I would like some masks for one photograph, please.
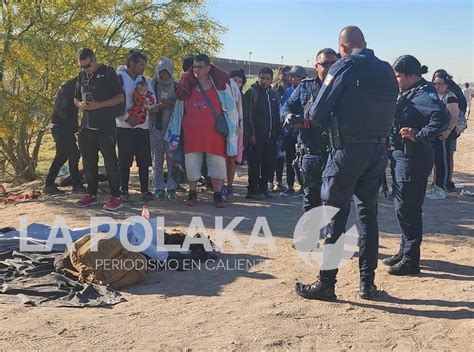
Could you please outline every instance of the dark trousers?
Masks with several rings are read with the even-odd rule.
[[[449,180],[450,164],[451,164],[450,153],[452,140],[451,136],[444,140],[439,140],[437,137],[433,143],[433,147],[435,155],[435,175],[434,184],[446,190],[448,185]]]
[[[286,154],[286,175],[287,183],[289,188],[293,188],[295,180],[295,171],[293,167],[293,161],[295,160],[296,156],[296,150],[295,143],[292,142],[294,141],[289,141],[285,148]]]
[[[389,150],[389,154],[390,166],[390,170],[392,181],[391,190],[391,194],[394,195],[396,191],[396,185],[395,168],[395,161],[393,157],[393,151],[391,150]],[[387,186],[388,188],[388,185]]]
[[[275,163],[275,167],[276,179],[277,183],[281,184],[283,181],[283,171],[285,163],[285,158],[283,157],[277,157]]]
[[[341,209],[332,219],[328,226],[324,230],[326,236],[325,244],[335,244],[339,238],[346,230],[347,221],[350,210],[351,201],[353,194],[357,220],[357,227],[359,234],[359,267],[361,280],[371,283],[375,276],[374,272],[377,266],[379,237],[377,218],[378,212],[378,191],[380,187],[382,176],[387,164],[387,149],[384,143],[348,143],[341,148],[330,153],[323,175],[321,194],[322,203]],[[319,276],[321,281],[330,284],[335,284],[337,269],[331,270],[321,270]]]
[[[98,153],[102,153],[112,196],[120,196],[120,177],[116,152],[115,148],[116,144],[116,129],[104,130],[100,130],[82,129],[79,134],[79,146],[83,160],[84,169],[86,176],[87,184],[87,193],[93,195],[97,195],[98,185]]]
[[[303,207],[304,211],[308,211],[311,209],[321,205],[321,192],[322,174],[328,157],[327,153],[322,153],[313,155],[309,154],[306,154],[302,156],[300,165],[303,182]]]
[[[266,191],[268,183],[272,178],[275,166],[276,154],[276,141],[272,138],[267,140],[257,140],[257,144],[249,146],[248,159],[248,191],[253,192]]]
[[[134,128],[117,128],[117,135],[118,155],[121,180],[121,192],[125,194],[128,193],[129,186],[130,168],[135,158],[139,171],[140,188],[142,193],[148,191],[149,175],[149,166],[151,166],[151,153],[149,131],[148,129]]]
[[[65,162],[68,161],[70,175],[75,186],[81,183],[81,179],[79,174],[78,165],[80,157],[80,153],[77,145],[77,141],[75,135],[72,131],[64,131],[54,126],[51,130],[52,135],[55,142],[56,153],[49,170],[46,180],[46,186],[50,186],[53,185],[60,169]]]
[[[394,204],[396,213],[402,233],[401,238],[399,254],[403,259],[417,265],[419,264],[420,256],[420,247],[422,240],[423,227],[422,216],[422,210],[427,184],[427,178],[423,181],[401,182],[396,182],[396,187]]]
[[[422,240],[423,227],[422,218],[422,210],[426,189],[428,177],[432,170],[433,166],[434,153],[430,145],[419,144],[414,152],[409,156],[399,150],[393,151],[392,158],[394,162],[395,184],[395,198],[394,202],[395,210],[401,231],[401,240],[399,254],[403,259],[417,265],[419,264],[420,256],[420,247]]]

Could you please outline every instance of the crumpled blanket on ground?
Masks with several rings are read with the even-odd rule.
[[[55,258],[63,253],[22,253],[14,251],[0,253],[0,303],[18,303],[35,306],[76,307],[94,307],[115,305],[126,300],[116,291],[109,287],[91,284],[84,284],[55,271],[54,264]]]
[[[23,202],[38,198],[41,194],[41,191],[36,190],[34,191],[26,192],[21,194],[9,196],[3,199],[2,203],[5,204],[16,202]]]
[[[51,247],[46,247],[47,241],[54,227],[37,223],[32,223],[27,228],[27,230],[22,240],[31,245],[39,245],[44,246],[46,251],[64,251],[67,247],[63,244],[55,244]],[[158,242],[157,224],[155,219],[149,219],[153,231],[151,244],[141,252],[154,260],[165,261],[168,256],[168,250],[160,246]],[[10,250],[19,250],[20,246],[21,236],[20,231],[9,231],[4,233],[0,233],[0,252]],[[137,246],[142,244],[145,240],[145,232],[143,227],[138,223],[128,225],[127,232],[127,238],[130,244]],[[97,229],[83,228],[67,229],[73,242],[92,232],[108,232],[111,227],[108,223],[97,226]],[[114,235],[119,238],[121,229],[124,224],[117,224]],[[57,238],[65,238],[61,229],[58,229]]]

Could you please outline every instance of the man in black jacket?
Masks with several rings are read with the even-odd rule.
[[[79,138],[79,145],[82,156],[88,184],[87,193],[78,203],[78,207],[87,207],[97,202],[98,178],[98,152],[102,154],[109,181],[109,185],[111,192],[111,199],[105,203],[103,209],[112,211],[119,209],[122,205],[120,194],[120,178],[116,150],[116,125],[115,118],[123,114],[124,93],[120,82],[113,68],[102,64],[98,63],[92,50],[88,48],[81,48],[77,55],[77,60],[81,70],[76,85],[74,103],[79,109],[83,110],[83,116]]]
[[[63,83],[58,90],[54,104],[54,109],[51,122],[52,124],[51,132],[56,145],[56,154],[50,167],[43,192],[46,194],[62,194],[65,192],[59,189],[58,190],[55,180],[60,169],[66,161],[69,161],[69,170],[73,183],[73,193],[78,193],[86,190],[82,185],[79,173],[78,166],[80,155],[75,134],[78,130],[78,110],[74,103],[74,96],[75,86],[77,78],[73,78]]]
[[[273,73],[271,69],[265,67],[261,69],[258,77],[258,81],[247,91],[244,97],[244,115],[245,123],[244,140],[247,140],[246,146],[248,153],[248,175],[249,181],[247,198],[262,199],[271,197],[267,188],[267,184],[271,180],[275,162],[276,154],[276,142],[277,138],[281,133],[278,100],[274,92],[271,88],[271,84],[273,79]]]

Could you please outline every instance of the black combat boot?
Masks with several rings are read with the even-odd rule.
[[[359,297],[363,299],[369,299],[374,298],[377,294],[378,293],[376,285],[372,282],[361,280],[360,283]]]
[[[308,284],[296,283],[295,288],[296,293],[300,296],[307,299],[311,299],[327,301],[332,301],[336,300],[335,289],[335,284],[324,283],[319,280],[312,284]]]
[[[397,253],[397,254],[394,255],[387,258],[382,259],[382,263],[387,266],[392,266],[396,264],[402,260],[402,256]]]
[[[401,276],[408,275],[415,275],[420,273],[420,270],[419,265],[420,264],[407,261],[401,261],[396,264],[388,268],[388,273],[391,275]]]

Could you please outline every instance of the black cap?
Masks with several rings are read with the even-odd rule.
[[[422,66],[418,60],[414,56],[410,55],[403,55],[396,59],[393,65],[393,69],[397,72],[402,73],[406,75],[415,75],[420,76],[428,72],[428,67],[424,65]]]

